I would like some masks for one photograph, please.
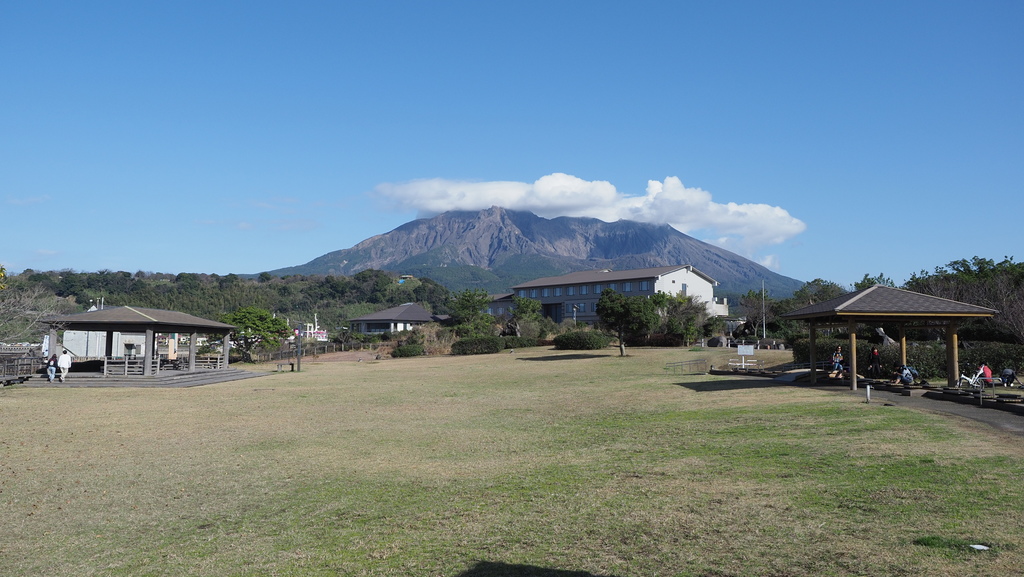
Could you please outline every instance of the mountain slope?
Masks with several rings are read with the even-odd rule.
[[[625,221],[609,223],[589,218],[564,217],[545,219],[530,213],[493,207],[479,212],[455,211],[407,223],[387,233],[369,238],[348,249],[333,251],[302,265],[269,271],[275,275],[304,274],[351,275],[370,268],[429,277],[457,291],[466,288],[482,288],[491,292],[502,292],[518,282],[580,270],[608,268],[617,270],[689,264],[721,282],[716,294],[735,295],[761,289],[762,280],[773,296],[784,298],[803,285],[802,281],[783,276],[736,254],[690,237],[668,226]]]

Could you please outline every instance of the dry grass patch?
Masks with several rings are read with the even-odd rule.
[[[1019,535],[1024,533],[1024,452],[987,428],[893,407],[865,404],[853,397],[753,379],[671,375],[664,363],[701,355],[685,351],[632,349],[625,359],[608,350],[589,355],[532,349],[511,354],[303,364],[303,371],[186,390],[84,389],[6,389],[0,392],[0,505],[0,574],[28,575],[459,575],[470,567],[560,569],[602,575],[779,575],[1012,574],[1024,571]],[[958,543],[957,539],[985,539],[995,547],[984,554],[920,543]]]

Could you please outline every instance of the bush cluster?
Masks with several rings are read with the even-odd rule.
[[[969,348],[960,348],[958,354],[961,374],[973,375],[980,362],[986,362],[995,374],[1006,368],[1012,368],[1019,373],[1024,369],[1024,346],[1000,343],[975,343]],[[937,381],[947,379],[945,344],[943,340],[926,342],[907,342],[907,364],[914,367],[924,379]],[[816,338],[816,360],[821,361],[829,361],[836,346],[842,346],[845,353],[849,354],[848,339]],[[878,346],[881,357],[881,365],[884,373],[888,374],[901,360],[899,345]],[[794,362],[804,363],[809,362],[810,352],[809,340],[802,339],[793,343],[793,354]],[[857,344],[858,362],[858,373],[865,374],[867,367],[867,356],[873,344],[859,340]]]
[[[424,349],[423,345],[415,344],[406,344],[408,345],[397,346],[391,353],[391,357],[395,358],[422,356],[424,353]]]
[[[683,347],[686,343],[685,339],[681,336],[677,334],[663,333],[654,333],[654,334],[638,336],[628,336],[625,343],[630,346],[671,347]]]
[[[505,349],[523,348],[530,347],[534,347],[538,346],[538,339],[536,338],[509,336],[501,337]]]
[[[554,337],[554,348],[558,350],[595,350],[602,349],[608,346],[611,340],[608,336],[596,331],[573,331]]]
[[[452,354],[459,355],[484,354],[491,354],[500,352],[505,347],[501,337],[495,336],[489,336],[485,337],[480,337],[464,338],[459,340],[452,344],[451,350]]]

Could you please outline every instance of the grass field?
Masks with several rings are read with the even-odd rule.
[[[468,577],[544,575],[548,577],[890,575],[1024,575],[1024,442],[978,424],[864,401],[860,397],[755,379],[670,374],[664,363],[708,356],[700,352],[632,349],[624,359],[614,350],[592,353],[523,349],[510,354],[355,362],[303,362],[303,371],[190,389],[3,389],[0,397],[0,576],[269,576],[398,575]]]

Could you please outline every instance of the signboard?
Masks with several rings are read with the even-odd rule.
[[[743,356],[754,356],[754,345],[737,345],[738,355]]]

